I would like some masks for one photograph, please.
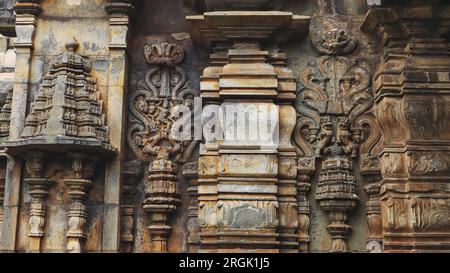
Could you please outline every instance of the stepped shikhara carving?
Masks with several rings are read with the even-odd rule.
[[[433,0],[428,2],[412,1],[406,11],[400,4],[393,1],[371,9],[360,28],[382,48],[374,81],[376,116],[384,139],[380,159],[382,180],[380,187],[380,201],[382,221],[383,252],[427,252],[450,251],[450,202],[448,178],[450,171],[450,111],[450,102],[448,98],[450,87],[450,65],[448,37],[448,18],[443,11],[448,9],[448,4]],[[435,13],[431,10],[442,11]]]
[[[314,47],[320,53],[325,55],[318,58],[316,62],[311,62],[308,68],[301,73],[300,82],[303,88],[299,93],[300,103],[297,108],[299,116],[296,127],[294,139],[298,146],[301,157],[299,161],[299,172],[303,174],[303,186],[307,184],[308,174],[314,171],[314,161],[318,159],[321,164],[320,174],[315,197],[319,202],[321,208],[328,213],[330,223],[327,228],[332,240],[331,252],[342,252],[348,250],[345,240],[352,227],[347,224],[348,213],[354,208],[359,199],[356,193],[355,168],[355,159],[359,153],[358,145],[364,140],[362,134],[363,128],[360,120],[365,112],[372,106],[373,100],[370,87],[371,80],[369,72],[360,64],[355,61],[341,55],[351,53],[356,48],[356,41],[343,29],[333,28],[311,34]],[[304,191],[308,189],[307,185]]]
[[[183,163],[197,143],[192,140],[192,122],[191,117],[193,109],[193,100],[196,92],[188,87],[186,73],[178,66],[184,59],[184,49],[178,45],[163,42],[145,46],[144,54],[148,63],[155,66],[148,70],[139,83],[138,88],[130,98],[130,112],[132,117],[128,135],[128,143],[135,154],[140,160],[150,161],[148,181],[145,188],[146,198],[144,202],[144,209],[149,214],[151,223],[148,227],[152,238],[152,248],[157,252],[167,252],[167,243],[171,228],[169,224],[169,216],[178,206],[180,202],[180,186],[177,180],[177,164]]]
[[[40,253],[42,240],[45,235],[46,201],[52,183],[46,173],[48,164],[55,155],[63,153],[70,162],[71,168],[71,174],[62,179],[68,189],[67,193],[70,199],[70,208],[68,212],[67,248],[67,252],[83,252],[86,236],[86,224],[87,212],[85,203],[92,184],[91,179],[95,168],[96,156],[112,157],[116,150],[108,144],[108,128],[105,124],[102,103],[95,79],[91,75],[91,63],[87,58],[75,53],[79,44],[74,40],[66,44],[67,52],[60,55],[53,61],[31,106],[31,110],[27,117],[21,139],[8,141],[4,143],[10,155],[23,157],[26,161],[27,172],[30,177],[23,180],[30,186],[31,206],[29,223],[30,251]]]
[[[24,131],[21,138],[34,138],[44,136],[61,136],[91,139],[95,139],[103,143],[108,143],[108,130],[104,123],[104,116],[102,110],[102,102],[100,99],[95,80],[90,74],[91,68],[91,63],[86,59],[74,53],[79,44],[75,41],[66,44],[68,52],[61,55],[57,60],[53,62],[49,72],[45,77],[41,88],[37,94],[30,113],[27,117]]]

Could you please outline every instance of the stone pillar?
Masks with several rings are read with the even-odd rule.
[[[142,175],[143,170],[143,166],[140,161],[136,160],[135,161],[127,162],[124,167],[122,173],[123,178],[123,182],[121,194],[122,194],[121,217],[121,230],[120,228],[121,236],[120,234],[121,242],[121,252],[127,253],[131,253],[134,241],[134,229],[135,225],[134,216],[135,211],[134,204],[134,197],[136,190],[137,184],[139,180]]]
[[[29,237],[29,252],[41,252],[41,247],[42,239],[44,236],[44,229],[46,217],[47,198],[49,193],[48,191],[51,185],[51,181],[45,178],[45,163],[44,154],[41,152],[29,152],[26,157],[26,166],[29,177],[24,179],[24,182],[30,186],[29,194],[31,198],[29,225],[30,230],[28,235]]]
[[[68,229],[66,234],[67,240],[66,251],[70,253],[83,253],[86,237],[86,228],[87,216],[86,201],[88,197],[88,191],[92,188],[93,184],[91,179],[93,174],[95,165],[98,160],[95,156],[81,153],[70,153],[69,156],[72,161],[72,174],[70,177],[63,180],[68,188],[68,195],[70,198],[70,208],[68,212],[68,217],[67,221],[68,225]]]
[[[206,12],[201,16],[191,16],[187,17],[192,37],[197,44],[221,41],[211,56],[211,67],[205,68],[201,83],[201,95],[204,105],[203,116],[205,144],[200,148],[198,191],[200,234],[199,252],[229,252],[237,249],[241,252],[296,252],[298,247],[296,231],[298,227],[295,177],[297,173],[295,148],[289,143],[295,124],[295,111],[292,106],[295,96],[295,83],[292,72],[286,67],[285,56],[277,51],[272,52],[262,49],[260,42],[281,31],[305,33],[310,18],[292,15],[288,12],[252,12],[250,17],[247,12]]]
[[[16,66],[13,91],[12,109],[15,109],[11,114],[11,119],[10,140],[19,139],[25,124],[25,114],[26,116],[30,76],[31,56],[33,48],[33,43],[36,27],[37,16],[41,10],[37,0],[30,0],[17,2],[14,8],[16,13],[16,33],[17,37],[14,45],[16,53]],[[4,219],[2,229],[2,238],[0,244],[0,251],[13,252],[15,249],[18,218],[18,212],[22,167],[22,160],[15,158],[8,158],[5,186]]]
[[[437,252],[450,250],[450,197],[449,190],[450,156],[450,72],[449,44],[446,37],[448,32],[448,12],[450,5],[441,1],[411,1],[406,11],[399,3],[391,2],[370,10],[362,25],[362,30],[377,40],[382,48],[382,52],[374,78],[374,88],[376,95],[376,113],[384,140],[383,148],[380,157],[382,179],[380,189],[380,199],[384,252]]]
[[[109,78],[108,99],[107,106],[108,110],[107,117],[108,122],[116,125],[111,127],[110,132],[110,141],[113,146],[117,148],[119,154],[115,159],[106,166],[105,185],[105,194],[104,198],[105,210],[103,219],[104,225],[103,231],[102,252],[118,252],[120,248],[120,218],[121,196],[121,173],[124,155],[125,135],[125,113],[126,105],[125,98],[127,82],[127,67],[128,63],[127,46],[127,39],[129,31],[129,23],[131,14],[133,11],[133,1],[121,0],[112,0],[104,6],[109,15],[110,31],[110,42],[109,47],[110,57]]]

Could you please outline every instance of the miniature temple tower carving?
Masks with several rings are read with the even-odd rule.
[[[86,205],[89,190],[93,184],[91,180],[94,171],[97,154],[109,159],[115,155],[115,149],[108,142],[108,128],[105,121],[100,94],[97,88],[96,81],[91,74],[92,64],[88,59],[76,53],[79,43],[75,40],[66,43],[67,52],[61,54],[53,61],[31,106],[31,110],[25,121],[25,126],[20,139],[4,142],[8,155],[23,157],[26,161],[27,172],[29,177],[24,180],[30,187],[30,195],[32,199],[29,224],[30,228],[30,251],[39,252],[41,247],[41,238],[45,236],[44,229],[46,213],[46,199],[49,188],[52,184],[47,176],[47,165],[51,161],[62,157],[71,167],[71,174],[62,179],[68,188],[68,195],[70,199],[70,208],[67,214],[68,229],[66,233],[67,240],[66,251],[78,253],[83,251],[86,238],[86,220],[87,216]]]

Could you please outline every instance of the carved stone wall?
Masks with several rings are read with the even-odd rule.
[[[6,0],[0,6],[0,252],[290,252],[449,252],[450,225],[448,180],[450,176],[449,132],[450,32],[450,4],[440,0],[423,1],[321,0],[222,0],[152,0]]]

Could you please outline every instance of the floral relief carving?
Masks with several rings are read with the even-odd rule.
[[[179,65],[184,59],[184,48],[178,45],[162,42],[144,46],[144,57],[152,67],[137,81],[137,89],[130,97],[129,105],[130,115],[130,124],[128,132],[128,145],[139,160],[150,162],[148,180],[144,189],[146,198],[143,207],[149,216],[150,222],[148,229],[151,235],[153,252],[167,252],[167,242],[170,235],[169,215],[176,210],[180,202],[180,186],[177,180],[178,164],[183,164],[190,155],[197,143],[193,140],[193,116],[195,91],[188,87],[186,72]]]
[[[350,53],[355,49],[357,44],[355,39],[349,35],[347,30],[336,28],[332,28],[311,33],[311,38],[316,51],[323,55],[314,62],[309,62],[307,68],[301,72],[299,79],[302,87],[298,95],[300,102],[297,106],[298,119],[293,138],[299,157],[298,167],[300,175],[305,167],[303,163],[305,159],[314,158],[321,161],[322,167],[315,197],[320,203],[321,208],[329,214],[330,224],[327,229],[332,238],[331,251],[338,252],[347,251],[345,239],[351,228],[347,223],[347,212],[353,209],[359,199],[356,193],[356,184],[354,176],[354,159],[360,155],[362,146],[364,152],[363,167],[376,169],[378,163],[377,156],[372,151],[380,139],[377,125],[373,122],[374,118],[369,112],[373,104],[373,97],[371,89],[371,77],[365,65],[342,55]],[[310,170],[315,170],[311,165]]]

